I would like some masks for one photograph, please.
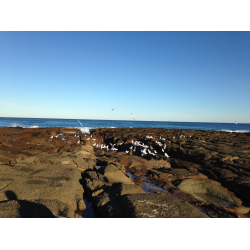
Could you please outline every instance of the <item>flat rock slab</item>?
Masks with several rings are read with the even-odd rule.
[[[107,211],[106,214],[102,213],[107,217],[120,218],[210,218],[198,209],[186,202],[177,198],[170,197],[161,195],[141,194],[128,194],[126,195],[122,195],[120,199],[114,202],[109,202],[104,206],[103,211]]]
[[[10,218],[11,217],[60,217],[60,213],[64,217],[74,217],[74,211],[87,209],[83,199],[83,188],[80,182],[81,178],[80,166],[75,163],[74,159],[81,156],[84,147],[79,146],[78,150],[81,152],[77,154],[77,149],[72,152],[67,152],[57,153],[21,158],[16,158],[12,160],[10,165],[1,165],[0,170],[0,217]],[[31,207],[35,210],[33,212],[29,212]],[[46,204],[50,207],[46,211]],[[83,162],[88,160],[82,158]],[[8,210],[13,210],[12,212]]]
[[[19,199],[20,200],[28,201],[38,199],[42,200],[49,199],[54,200],[54,199],[67,204],[74,210],[81,209],[85,209],[86,207],[83,201],[83,190],[81,185],[78,181],[81,179],[81,175],[77,168],[71,165],[55,165],[53,164],[45,165],[39,164],[40,171],[36,172],[31,171],[32,166],[13,167],[9,167],[9,169],[2,169],[0,176],[3,180],[2,188],[0,191],[0,201],[15,200]],[[9,196],[9,192],[13,194],[14,198]],[[69,213],[67,217],[73,217]],[[7,213],[5,217],[8,217]],[[81,207],[78,206],[81,204]]]

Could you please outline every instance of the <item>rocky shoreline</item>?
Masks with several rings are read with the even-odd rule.
[[[109,128],[91,129],[89,134],[83,133],[78,129],[57,127],[51,128],[0,127],[0,218],[33,217],[76,218],[85,217],[87,199],[92,205],[95,217],[100,218],[249,218],[250,204],[250,133],[231,133],[219,131],[210,131],[187,129],[125,128]]]

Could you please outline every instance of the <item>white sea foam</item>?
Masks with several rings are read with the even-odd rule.
[[[248,130],[229,130],[223,129],[218,131],[228,132],[232,132],[245,133],[249,133],[250,131]]]
[[[76,127],[82,131],[82,133],[90,133],[90,131],[91,127]]]
[[[81,133],[90,133],[90,129],[94,129],[94,127],[74,127],[79,129],[83,132]],[[108,127],[111,128],[117,128],[115,127]],[[101,128],[103,127],[98,127]]]
[[[24,126],[20,125],[20,127],[25,128],[39,128],[39,126]]]
[[[14,123],[13,124],[12,123],[10,127],[16,127],[29,128],[38,128],[40,127],[36,125],[32,126],[24,126],[20,124]]]
[[[20,126],[20,125],[16,123],[13,123],[9,126],[12,127],[16,127]]]

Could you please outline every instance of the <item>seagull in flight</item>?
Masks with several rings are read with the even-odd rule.
[[[131,112],[131,116],[134,118],[132,119],[135,119],[133,114]]]
[[[113,111],[117,108],[114,108],[110,111]]]

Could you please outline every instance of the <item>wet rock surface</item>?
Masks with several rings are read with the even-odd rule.
[[[29,128],[0,128],[0,217],[85,217],[84,212],[87,204],[91,204],[95,217],[118,218],[204,218],[208,217],[245,218],[249,217],[250,194],[250,133],[231,133],[215,131],[140,128],[136,129],[128,128],[114,128],[92,129],[89,134],[83,134],[79,129],[59,128],[30,129]]]

